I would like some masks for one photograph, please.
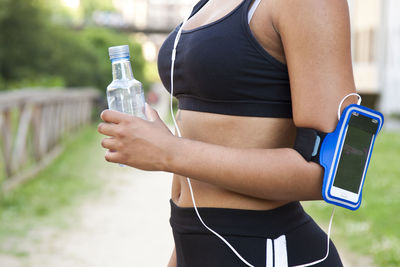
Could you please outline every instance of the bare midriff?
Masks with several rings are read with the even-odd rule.
[[[244,148],[263,148],[268,149],[288,147],[293,147],[295,135],[295,127],[292,119],[237,116],[182,110],[179,110],[176,116],[177,123],[181,132],[182,137],[203,142],[231,147]],[[258,210],[264,210],[273,209],[287,203],[288,202],[262,199],[234,192],[214,185],[191,179],[191,182],[197,206],[200,207],[213,207]],[[193,207],[190,191],[186,177],[174,174],[173,179],[171,199],[180,207]]]

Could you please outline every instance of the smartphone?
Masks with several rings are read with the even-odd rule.
[[[337,126],[334,132],[327,134],[321,146],[320,155],[320,164],[325,168],[322,192],[323,197],[326,202],[353,210],[357,209],[361,206],[362,191],[371,155],[376,137],[383,125],[384,119],[383,115],[379,112],[360,105],[351,104],[344,110]]]
[[[340,152],[336,172],[333,177],[333,184],[329,192],[331,196],[345,200],[356,204],[360,198],[361,189],[365,178],[368,165],[368,160],[372,151],[374,137],[379,125],[379,123],[377,119],[365,116],[357,112],[353,111],[349,120],[347,128],[345,132],[344,142]]]

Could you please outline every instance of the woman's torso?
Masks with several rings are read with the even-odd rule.
[[[225,146],[241,148],[269,148],[292,147],[295,136],[295,128],[292,119],[273,118],[245,117],[206,113],[193,111],[179,110],[177,114],[177,123],[180,129],[182,136],[186,138]],[[258,210],[271,209],[287,203],[283,201],[275,201],[256,198],[240,194],[212,185],[192,179],[191,180],[192,186],[196,200],[196,204],[200,207],[216,207],[246,209],[254,209]],[[178,206],[185,207],[193,206],[189,189],[186,177],[174,174],[172,188],[172,199]],[[268,166],[268,161],[264,163]]]
[[[270,148],[293,147],[295,127],[291,118],[252,116],[239,116],[189,110],[179,110],[176,116],[177,123],[180,129],[182,137],[186,138],[225,146],[243,148]],[[247,209],[271,209],[282,205],[287,202],[261,199],[236,193],[216,186],[191,179],[197,206],[203,207],[217,207]],[[284,63],[285,59],[279,35],[273,27],[271,14],[273,7],[269,0],[262,0],[250,23],[250,28],[254,36],[265,51],[275,59]],[[189,31],[216,21],[232,11],[239,5],[252,0],[235,0],[225,1],[223,6],[220,1],[210,0],[192,17],[185,26],[185,30]],[[173,178],[172,191],[172,199],[178,206],[185,207],[193,206],[188,185],[186,178],[175,174]],[[236,109],[233,104],[231,109]]]

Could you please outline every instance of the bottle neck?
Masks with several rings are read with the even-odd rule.
[[[128,58],[124,59],[122,59],[114,60],[112,63],[112,71],[113,79],[116,80],[120,80],[127,79],[127,80],[135,78],[133,76],[132,68],[130,62]]]

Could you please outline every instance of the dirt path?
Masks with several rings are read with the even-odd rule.
[[[169,217],[169,198],[171,174],[156,172],[144,172],[126,167],[116,167],[113,177],[109,177],[110,183],[99,198],[89,200],[80,207],[75,219],[75,223],[73,227],[64,231],[52,229],[40,229],[21,244],[28,253],[25,257],[15,257],[0,255],[0,267],[104,267],[165,266],[171,254],[173,246],[173,240],[168,221]],[[143,201],[149,198],[153,199],[148,204]]]
[[[25,257],[15,257],[0,255],[0,267],[123,267],[141,266],[139,267],[166,266],[173,247],[172,236],[168,221],[169,217],[169,197],[171,178],[170,174],[155,172],[143,172],[131,168],[115,166],[111,168],[108,185],[99,198],[90,199],[79,208],[74,220],[74,226],[64,231],[52,229],[39,229],[30,237],[20,243],[28,253]],[[345,266],[371,267],[371,259],[360,257],[342,250],[339,244],[339,249],[344,260]],[[144,203],[144,199],[153,199],[148,203]]]

